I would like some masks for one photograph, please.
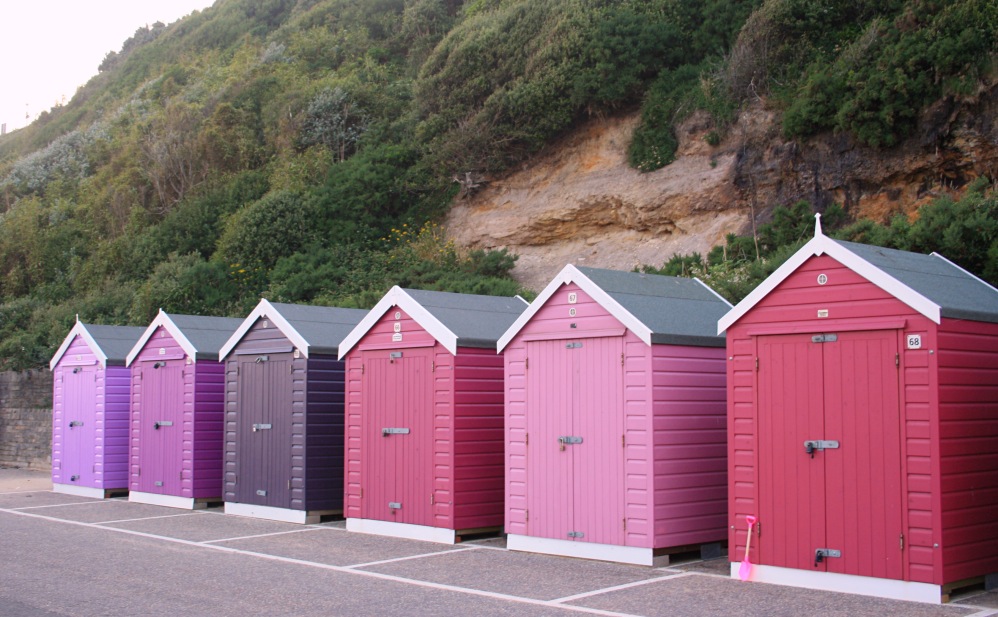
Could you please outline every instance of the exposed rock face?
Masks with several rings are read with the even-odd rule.
[[[533,158],[523,169],[487,184],[475,194],[456,200],[445,222],[451,239],[466,248],[508,248],[520,256],[514,275],[527,286],[539,290],[567,263],[628,270],[646,263],[659,266],[675,253],[704,252],[723,241],[726,234],[750,231],[752,217],[764,221],[773,207],[805,199],[820,210],[833,203],[843,204],[852,215],[883,221],[898,212],[914,214],[918,206],[943,193],[956,194],[971,180],[983,174],[992,178],[998,169],[997,88],[991,87],[968,101],[943,100],[926,112],[916,133],[895,149],[879,150],[859,145],[846,135],[827,135],[801,143],[784,139],[776,114],[760,105],[743,113],[719,146],[711,147],[703,139],[710,123],[695,115],[680,127],[680,145],[676,162],[653,173],[640,173],[627,165],[626,150],[638,118],[634,115],[592,121]]]

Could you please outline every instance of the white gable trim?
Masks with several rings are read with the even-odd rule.
[[[156,317],[147,328],[136,344],[129,353],[126,359],[126,366],[130,366],[159,327],[164,327],[176,341],[185,352],[192,362],[196,362],[196,358],[197,350],[180,329],[173,321],[167,313],[160,309]]]
[[[286,318],[267,299],[262,298],[256,307],[243,321],[234,333],[221,348],[219,354],[219,361],[223,361],[231,352],[259,319],[267,318],[300,350],[304,357],[308,359],[308,343]]]
[[[65,354],[72,343],[76,336],[81,336],[96,356],[101,367],[106,368],[107,356],[82,322],[77,321],[64,340],[62,344],[50,361],[50,370],[53,370]]]
[[[457,335],[451,331],[429,311],[398,286],[394,286],[347,336],[338,346],[338,359],[342,360],[347,353],[359,342],[390,309],[397,306],[403,310],[452,354],[457,355]]]
[[[497,353],[501,353],[506,346],[512,341],[519,332],[544,305],[563,285],[574,283],[627,328],[647,344],[651,345],[651,329],[635,317],[606,292],[585,275],[572,264],[567,264],[508,329],[499,340],[497,344]]]
[[[718,321],[718,334],[722,334],[794,272],[806,261],[812,257],[827,254],[872,283],[936,323],[940,323],[940,306],[930,300],[862,258],[827,236],[817,235],[794,254],[781,266],[724,316]]]

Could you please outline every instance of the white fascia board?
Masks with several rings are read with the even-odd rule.
[[[998,289],[986,281],[955,263],[948,259],[944,256],[934,251],[931,255],[941,260],[979,282],[987,287],[992,291],[998,294]]]
[[[62,344],[50,361],[50,370],[54,370],[55,367],[65,354],[72,343],[76,336],[81,336],[90,348],[95,354],[101,367],[106,368],[107,356],[82,322],[77,321],[64,340]]]
[[[718,321],[718,335],[723,333],[795,271],[807,260],[814,256],[826,254],[936,323],[940,322],[940,307],[891,276],[827,236],[819,235],[808,242],[723,317]]]
[[[219,361],[223,361],[232,351],[258,320],[264,318],[268,319],[300,350],[304,357],[308,359],[308,343],[284,316],[266,299],[262,298],[256,307],[243,321],[239,327],[221,348],[219,352]]]
[[[627,328],[647,344],[651,346],[651,329],[639,320],[596,284],[573,265],[568,263],[510,327],[499,340],[497,344],[497,352],[501,352],[515,337],[526,324],[563,285],[574,283]]]
[[[693,277],[693,281],[694,280],[701,285],[717,298],[723,302],[730,308],[734,307],[727,299],[722,296],[716,291],[697,277]]]
[[[126,366],[130,366],[159,327],[164,327],[185,352],[192,362],[196,362],[196,358],[197,350],[173,321],[161,308],[156,317],[150,324],[126,358]]]
[[[453,355],[457,354],[457,336],[425,308],[398,286],[394,286],[371,310],[339,345],[338,350],[338,359],[342,360],[345,356],[374,326],[390,309],[397,306],[406,312],[412,319],[429,333]]]

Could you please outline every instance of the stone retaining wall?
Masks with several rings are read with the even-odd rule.
[[[49,469],[51,465],[52,373],[42,368],[18,372],[0,372],[0,466],[42,469]]]

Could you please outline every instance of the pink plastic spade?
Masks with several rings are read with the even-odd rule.
[[[746,581],[749,579],[751,572],[751,564],[749,560],[749,553],[752,530],[753,526],[757,520],[755,516],[749,515],[745,517],[748,524],[748,530],[746,540],[745,554],[739,569],[739,577],[742,581]]]

